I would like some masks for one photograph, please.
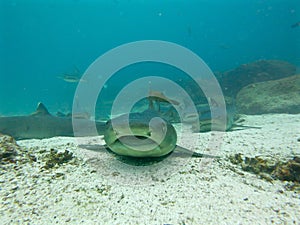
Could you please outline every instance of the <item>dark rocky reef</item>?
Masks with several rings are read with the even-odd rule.
[[[224,72],[219,75],[219,81],[225,95],[234,97],[238,92],[242,88],[250,84],[255,83],[272,80],[279,79],[296,74],[296,67],[293,65],[285,61],[275,60],[259,60],[254,62],[246,64],[241,65],[235,69]]]
[[[18,150],[19,152],[20,148],[17,144],[15,140],[11,137],[6,135],[1,135],[0,138],[0,160],[1,164],[14,163],[16,162],[16,157],[18,154]]]
[[[237,109],[239,113],[248,114],[254,114],[277,113],[291,113],[293,114],[300,113],[300,74],[281,79],[270,81],[253,84],[247,86],[242,89],[237,95],[236,99]]]
[[[32,161],[36,161],[36,157],[28,152],[17,144],[13,137],[6,135],[4,135],[0,134],[0,167],[5,167],[9,165],[14,165],[18,164],[19,165],[23,163],[31,162]]]
[[[17,170],[25,164],[30,164],[34,163],[43,170],[48,170],[52,168],[56,168],[63,165],[67,163],[77,165],[79,162],[78,158],[75,157],[73,153],[68,150],[60,151],[54,149],[50,149],[50,151],[46,149],[32,148],[27,149],[19,146],[16,142],[13,137],[6,135],[0,135],[0,169],[8,170],[12,169]]]

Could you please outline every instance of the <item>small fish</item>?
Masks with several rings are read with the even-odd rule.
[[[180,103],[177,101],[169,98],[162,93],[163,92],[158,91],[154,91],[150,90],[148,95],[148,99],[160,102],[167,102],[175,105],[179,105]]]
[[[187,123],[193,123],[198,120],[199,116],[199,114],[197,113],[192,113],[194,112],[190,113],[188,112],[183,114],[182,122]]]
[[[300,21],[296,23],[292,25],[291,24],[291,28],[295,28],[300,26]]]
[[[64,74],[63,75],[56,77],[59,78],[67,82],[72,83],[85,82],[85,80],[80,78],[80,77],[72,75]]]
[[[147,98],[149,102],[149,109],[154,110],[154,108],[158,108],[158,112],[160,112],[160,103],[170,103],[175,105],[179,105],[180,103],[178,101],[171,99],[166,96],[161,92],[159,91],[155,91],[149,90],[149,93]]]
[[[81,80],[82,73],[78,70],[79,69],[75,67],[75,69],[73,73],[71,74],[67,74],[65,73],[57,77],[67,82],[72,83],[76,83],[82,81],[86,81],[82,79]]]
[[[230,49],[230,46],[226,44],[219,44],[219,48],[224,49]]]
[[[62,79],[67,82],[72,83],[76,83],[82,81],[84,81],[79,77],[71,75],[63,74],[62,76],[58,76],[58,78]]]

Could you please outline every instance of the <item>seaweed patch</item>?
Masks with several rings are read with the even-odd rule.
[[[274,180],[288,181],[293,183],[286,186],[287,189],[292,190],[300,191],[300,156],[294,156],[290,159],[286,161],[281,160],[274,157],[261,157],[263,156],[247,157],[244,156],[240,153],[236,153],[238,154],[230,155],[229,158],[230,162],[240,166],[242,170],[256,174],[258,174],[261,178],[271,182]]]

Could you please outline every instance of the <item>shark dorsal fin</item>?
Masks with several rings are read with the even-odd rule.
[[[36,110],[32,115],[50,115],[50,114],[44,104],[40,102],[40,104],[39,102]]]

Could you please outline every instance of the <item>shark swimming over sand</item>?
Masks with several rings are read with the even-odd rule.
[[[74,136],[72,121],[72,116],[54,116],[50,114],[44,104],[39,103],[35,112],[29,115],[25,116],[0,117],[0,133],[9,135],[13,137],[17,140],[26,139],[37,139],[48,138],[58,136]],[[90,125],[92,127],[95,122],[96,124],[97,130],[99,135],[103,134],[104,130],[105,122],[97,122],[84,118],[77,118],[79,122],[83,122],[85,130],[88,130]],[[85,131],[85,136],[88,135]]]

